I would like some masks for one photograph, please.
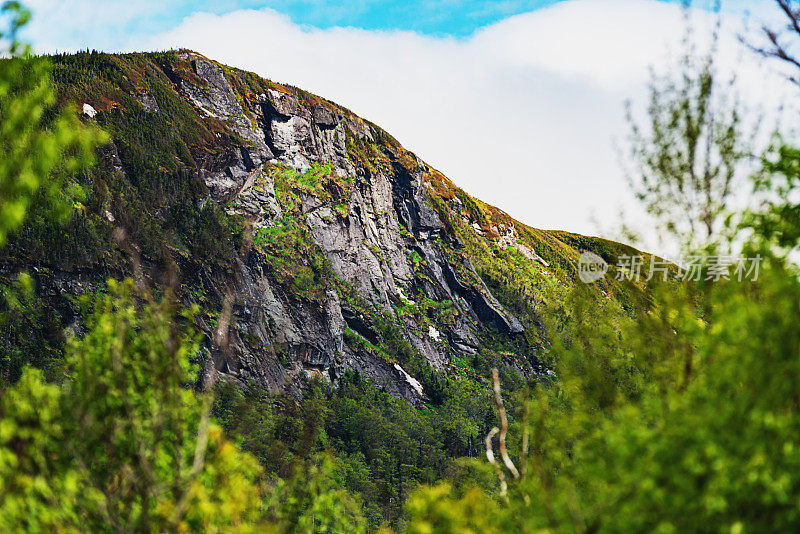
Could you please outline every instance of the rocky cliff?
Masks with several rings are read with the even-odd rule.
[[[497,209],[477,201],[404,148],[381,128],[322,98],[217,63],[192,51],[155,54],[84,54],[54,57],[54,73],[64,105],[75,105],[87,123],[96,123],[110,132],[113,141],[101,150],[97,169],[76,180],[75,215],[66,228],[30,224],[9,247],[2,262],[6,277],[23,268],[35,274],[39,291],[55,315],[59,331],[81,330],[76,294],[103,290],[105,277],[135,274],[157,285],[166,283],[164,273],[172,273],[182,302],[201,306],[197,324],[207,333],[205,365],[214,367],[225,379],[299,393],[306,378],[318,376],[334,383],[348,371],[362,373],[393,394],[417,405],[435,401],[437,377],[459,374],[481,379],[484,363],[502,364],[522,379],[547,372],[538,357],[546,341],[542,314],[576,282],[575,267],[580,250],[592,250],[611,260],[623,247],[606,241],[528,228]],[[210,342],[226,300],[233,310],[226,340],[220,347]],[[596,289],[624,301],[632,289],[604,280]]]

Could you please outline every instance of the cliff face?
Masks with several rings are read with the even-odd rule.
[[[345,328],[376,346],[381,342],[368,316],[375,313],[398,318],[406,338],[434,369],[445,372],[450,362],[450,353],[475,354],[479,343],[475,334],[488,327],[507,334],[522,334],[523,326],[495,300],[467,260],[459,267],[474,279],[465,281],[443,253],[440,239],[456,247],[464,247],[449,234],[424,198],[432,175],[424,163],[395,144],[381,140],[384,134],[354,115],[328,103],[303,101],[304,94],[271,88],[239,103],[220,66],[198,55],[185,52],[181,57],[191,62],[195,74],[206,83],[204,88],[180,79],[178,88],[204,115],[224,119],[233,131],[249,142],[234,148],[225,167],[200,169],[213,201],[228,204],[230,212],[250,220],[257,236],[260,229],[271,230],[291,216],[276,199],[274,172],[304,175],[324,164],[319,188],[289,187],[285,193],[294,196],[300,225],[307,225],[310,238],[320,249],[336,277],[355,288],[366,311],[347,304],[334,289],[326,288],[322,303],[317,309],[303,302],[305,297],[277,287],[257,250],[239,260],[235,290],[237,332],[220,370],[243,381],[252,380],[273,388],[282,386],[299,372],[318,373],[333,381],[349,369],[365,374],[399,396],[418,403],[425,395],[424,388],[391,357],[345,342]],[[450,325],[434,321],[424,329],[412,319],[397,315],[393,306],[415,305],[411,296],[418,290],[436,303],[450,301],[457,311]],[[244,341],[239,331],[250,333],[265,347],[276,343],[286,348],[291,364],[285,368]],[[348,146],[381,147],[380,161],[366,153],[364,160],[348,157]],[[418,257],[419,273],[413,272],[410,257]],[[335,183],[343,178],[353,182],[343,187]]]
[[[501,361],[521,378],[545,371],[536,358],[544,341],[540,317],[549,301],[560,298],[575,279],[575,264],[581,248],[612,256],[620,247],[613,243],[528,228],[496,209],[474,200],[373,124],[322,98],[220,65],[196,53],[183,51],[163,54],[62,56],[53,60],[62,98],[92,112],[83,117],[111,131],[113,142],[101,151],[99,166],[88,179],[93,194],[79,206],[73,226],[95,237],[85,252],[75,252],[69,239],[58,240],[63,253],[35,252],[23,232],[4,261],[6,273],[22,266],[35,271],[40,290],[65,327],[80,331],[80,320],[68,295],[102,289],[103,277],[133,272],[124,247],[112,237],[122,227],[140,258],[144,277],[155,278],[174,264],[182,301],[201,305],[200,325],[211,340],[222,301],[229,299],[233,312],[227,341],[220,349],[207,342],[207,371],[212,364],[226,379],[297,392],[305,377],[320,376],[333,382],[349,371],[358,371],[397,396],[420,406],[435,397],[436,376],[465,375],[480,379],[480,360]],[[604,281],[597,290],[624,297],[624,289]]]

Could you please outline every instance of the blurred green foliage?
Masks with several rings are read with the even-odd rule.
[[[627,115],[630,128],[628,157],[632,165],[628,178],[633,192],[651,218],[659,232],[659,238],[668,245],[697,249],[722,231],[728,218],[737,214],[735,192],[746,183],[747,175],[753,170],[751,145],[758,129],[748,119],[735,90],[735,77],[725,80],[718,66],[722,17],[718,1],[714,7],[718,21],[710,35],[695,36],[697,31],[692,22],[692,1],[686,0],[682,4],[685,27],[681,55],[677,64],[661,75],[651,68],[647,120],[642,124],[635,118],[629,101]],[[705,47],[704,53],[698,53],[698,46]],[[709,44],[698,45],[707,39]]]
[[[80,127],[76,114],[54,108],[56,97],[55,87],[50,83],[51,64],[47,59],[33,56],[29,47],[17,41],[17,32],[29,21],[30,15],[18,2],[5,2],[0,14],[10,22],[8,31],[0,34],[0,42],[9,42],[7,57],[0,59],[0,246],[5,244],[9,235],[22,225],[27,211],[37,194],[46,199],[51,216],[64,219],[72,207],[68,201],[75,188],[63,187],[69,176],[90,163],[93,158],[92,148],[108,137],[96,130]]]
[[[180,326],[188,321],[175,316],[169,299],[157,302],[138,296],[132,282],[111,282],[109,294],[96,301],[86,337],[70,340],[67,359],[71,377],[61,385],[47,384],[39,371],[28,367],[17,384],[4,390],[0,399],[0,529],[7,531],[210,531],[249,530],[261,519],[260,505],[263,488],[259,483],[260,469],[254,458],[240,452],[224,438],[221,428],[209,422],[210,397],[196,394],[184,386],[193,380],[191,359],[197,355],[197,339],[190,329]]]
[[[800,480],[796,475],[800,454],[797,445],[800,434],[800,380],[800,286],[797,268],[756,240],[747,251],[766,258],[757,282],[726,281],[703,289],[702,306],[696,305],[696,287],[661,287],[651,313],[623,324],[616,333],[607,327],[607,309],[588,293],[574,296],[575,322],[551,349],[557,378],[551,385],[537,384],[528,403],[529,450],[525,454],[518,441],[513,451],[526,475],[510,487],[507,501],[495,500],[491,523],[502,531],[634,532],[738,532],[795,531],[800,523]],[[420,505],[424,492],[410,500],[411,523],[443,521],[433,504]],[[465,509],[452,514],[458,517],[474,513],[475,506],[486,504],[470,496],[455,500],[452,506]],[[482,531],[481,523],[473,522],[470,531]]]

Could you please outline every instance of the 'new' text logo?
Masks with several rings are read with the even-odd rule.
[[[600,256],[591,252],[585,251],[580,256],[578,265],[579,269],[579,278],[585,283],[593,283],[603,278],[607,272],[609,267],[607,262]]]

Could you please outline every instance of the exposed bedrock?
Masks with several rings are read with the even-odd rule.
[[[213,125],[202,147],[191,146],[192,157],[181,161],[181,169],[198,184],[197,209],[210,202],[219,204],[229,215],[242,218],[246,232],[275,229],[291,217],[325,260],[325,271],[358,295],[358,304],[348,300],[340,285],[329,283],[311,299],[277,276],[274,262],[257,245],[240,249],[231,268],[219,269],[179,257],[175,259],[220,302],[232,302],[232,317],[226,345],[218,348],[207,342],[206,359],[225,379],[301,395],[303,379],[317,377],[334,383],[349,371],[357,371],[396,396],[420,406],[428,399],[421,376],[414,376],[408,353],[402,359],[383,344],[388,323],[395,328],[418,360],[421,356],[435,370],[450,373],[453,356],[475,356],[487,331],[513,336],[525,331],[521,323],[498,302],[474,268],[459,250],[464,246],[446,229],[429,197],[430,168],[376,126],[323,99],[290,87],[269,83],[245,95],[228,69],[192,52],[180,52],[180,68],[161,65],[172,85],[162,91],[174,91],[176,100],[195,112],[199,124]],[[165,114],[169,110],[153,87],[136,87],[133,96],[148,114]],[[78,293],[87,283],[86,276],[64,273],[47,282],[49,292]],[[286,207],[276,173],[288,171],[309,181],[290,193],[296,204]],[[133,182],[113,142],[99,154],[107,168]],[[214,330],[213,319],[200,325],[210,340]],[[107,215],[113,224],[113,205]],[[313,180],[326,180],[323,188]]]

